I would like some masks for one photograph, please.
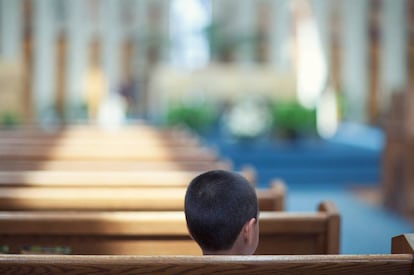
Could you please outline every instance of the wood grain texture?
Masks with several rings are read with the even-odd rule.
[[[86,211],[0,211],[0,245],[7,245],[17,254],[20,246],[30,245],[49,246],[69,246],[73,254],[135,254],[144,255],[148,253],[143,247],[152,247],[151,253],[155,255],[174,254],[198,254],[199,250],[188,234],[184,215],[182,211]],[[301,213],[277,211],[262,211],[259,217],[260,229],[259,244],[255,254],[262,255],[291,254],[327,254],[338,253],[338,250],[332,251],[333,246],[326,243],[332,241],[339,244],[339,240],[326,239],[329,234],[340,238],[339,234],[333,234],[326,231],[334,229],[328,226],[330,216],[323,211]]]
[[[131,187],[95,187],[4,187],[0,187],[0,210],[29,210],[33,211],[44,210],[75,210],[79,211],[94,210],[104,211],[113,210],[136,210],[134,211],[156,210],[165,211],[184,210],[184,200],[186,187],[141,187],[137,186]],[[283,210],[283,203],[284,197],[275,190],[267,188],[257,190],[257,194],[259,205],[261,211],[279,211]]]
[[[80,126],[69,126],[53,132],[48,132],[32,127],[23,127],[13,130],[0,130],[0,159],[9,160],[103,160],[198,160],[214,160],[218,157],[216,152],[201,145],[199,140],[186,131],[163,130],[152,126],[142,124],[133,126],[126,126],[114,131],[106,131],[90,125]]]
[[[217,169],[232,170],[232,165],[231,161],[220,160],[214,161],[207,160],[175,161],[162,160],[158,161],[153,161],[139,160],[135,161],[109,160],[102,161],[80,160],[75,161],[65,160],[33,161],[25,160],[0,160],[0,171],[34,171],[38,170],[51,171],[175,171],[179,170],[184,171],[204,171]]]
[[[40,255],[0,255],[0,274],[400,274],[412,274],[413,256],[408,254],[404,255],[337,255],[270,256],[95,256],[82,256],[76,255],[72,256]]]

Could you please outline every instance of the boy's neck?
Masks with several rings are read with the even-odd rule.
[[[246,255],[246,254],[239,250],[235,249],[228,249],[230,250],[225,250],[211,251],[207,251],[203,250],[202,252],[204,256],[211,255]]]

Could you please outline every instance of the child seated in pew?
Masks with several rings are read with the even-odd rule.
[[[255,190],[244,177],[237,173],[223,170],[212,170],[199,175],[191,181],[186,191],[184,208],[187,225],[190,234],[200,247],[204,255],[250,255],[254,253],[258,245],[259,233],[259,227],[258,218],[259,212],[258,203]]]

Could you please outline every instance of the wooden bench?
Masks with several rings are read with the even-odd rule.
[[[125,254],[148,255],[200,255],[200,250],[188,234],[183,211],[157,211],[121,212],[111,211],[107,212],[41,211],[0,211],[0,246],[7,247],[10,253],[20,253],[33,251],[32,247],[41,247],[50,252],[55,250],[73,254]],[[266,211],[260,212],[260,238],[257,254],[339,254],[339,243],[340,235],[339,230],[340,216],[332,202],[321,202],[317,212],[309,212],[303,213]]]
[[[193,178],[203,171],[159,171],[0,171],[0,188],[7,187],[95,187],[182,187],[186,187]]]
[[[384,202],[385,206],[404,213],[412,214],[414,211],[414,189],[413,185],[414,177],[414,131],[412,126],[414,122],[414,91],[410,90],[404,90],[393,95],[390,111],[386,117],[385,126],[386,141],[383,152],[382,163],[382,182]]]
[[[205,171],[217,169],[221,169],[228,170],[232,169],[232,165],[231,161],[222,160],[212,161],[199,160],[177,161],[128,161],[114,161],[110,160],[104,161],[89,161],[85,160],[73,161],[58,160],[40,161],[16,160],[4,160],[0,160],[0,171],[33,171],[37,170],[50,171],[168,171],[172,170],[191,171]]]
[[[97,148],[65,147],[49,147],[47,149],[35,146],[19,146],[13,147],[4,145],[0,147],[0,159],[11,160],[92,160],[136,160],[157,161],[161,160],[182,161],[201,160],[208,161],[214,161],[218,159],[218,154],[209,148],[201,147],[192,147],[187,148],[183,147],[175,148],[136,146],[113,147],[107,146],[102,146],[98,151]]]
[[[0,130],[0,159],[11,160],[122,160],[214,160],[218,157],[215,151],[200,144],[199,140],[185,131],[165,130],[145,125],[127,126],[113,132],[108,132],[92,126],[69,126],[51,133],[32,127],[24,127],[14,130]]]
[[[406,234],[393,237],[391,254],[369,255],[317,255],[241,256],[147,256],[69,255],[0,255],[0,274],[105,274],[228,274],[309,274],[342,275],[347,274],[404,275],[414,274],[414,234]]]
[[[127,187],[123,188],[103,187],[61,187],[57,188],[49,187],[0,187],[0,210],[29,210],[33,211],[46,210],[110,210],[164,210],[183,210],[186,187],[160,187],[156,188],[146,187]],[[282,211],[284,208],[285,184],[280,181],[275,181],[271,183],[271,188],[256,189],[261,211]]]
[[[45,151],[52,149],[55,150],[62,147],[70,150],[78,148],[85,150],[90,150],[92,149],[101,151],[110,148],[113,150],[123,150],[121,149],[137,150],[137,148],[158,148],[158,150],[168,148],[178,148],[201,147],[201,143],[199,138],[187,131],[180,129],[162,129],[147,125],[124,126],[116,131],[105,131],[95,126],[88,125],[80,126],[71,125],[51,131],[47,131],[34,126],[23,126],[16,129],[0,129],[0,149],[5,146],[13,149],[21,147],[29,148],[39,148]]]
[[[184,170],[178,169],[164,170],[160,169],[148,170],[129,170],[123,169],[115,170],[103,170],[99,171],[89,170],[68,170],[64,171],[56,170],[4,171],[0,170],[0,188],[7,187],[106,187],[186,187],[193,178],[207,170]],[[256,183],[256,171],[254,167],[250,166],[243,166],[239,172],[254,186]],[[221,164],[224,167],[214,167],[220,169],[225,169],[229,162]],[[152,166],[156,168],[156,163]]]
[[[44,148],[56,146],[67,146],[71,147],[78,146],[82,147],[93,146],[111,145],[112,146],[143,146],[166,147],[181,147],[198,146],[200,145],[200,141],[197,137],[188,135],[185,133],[169,134],[171,135],[137,133],[128,135],[117,132],[111,133],[104,132],[98,133],[92,133],[88,136],[85,134],[79,135],[60,133],[48,133],[32,135],[22,132],[5,131],[0,129],[0,146],[8,145],[9,146],[20,146],[20,145],[44,147]]]
[[[62,139],[83,139],[87,142],[89,140],[103,140],[135,139],[138,140],[144,138],[172,140],[175,141],[197,138],[192,134],[182,128],[162,128],[143,123],[137,123],[132,125],[125,125],[113,130],[106,130],[98,126],[89,124],[79,125],[65,125],[56,127],[52,129],[44,129],[35,124],[29,125],[19,125],[18,127],[6,129],[0,129],[0,139],[15,139],[38,140],[47,140],[52,141]]]

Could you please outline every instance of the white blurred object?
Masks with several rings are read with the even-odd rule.
[[[338,120],[339,122],[337,100],[335,92],[331,89],[327,89],[320,97],[317,106],[317,129],[320,136],[324,138],[329,138],[333,136],[336,132],[338,128]]]
[[[271,117],[268,109],[264,102],[260,99],[246,98],[235,104],[228,112],[225,117],[225,123],[230,133],[234,136],[238,137],[253,138],[265,133],[269,129],[271,121]]]
[[[302,8],[307,15],[302,18],[297,24],[297,56],[297,67],[297,74],[298,99],[302,105],[308,108],[314,108],[326,84],[328,73],[327,62],[323,52],[323,47],[321,39],[314,16],[311,13],[310,8],[306,2],[301,2],[303,6]]]
[[[126,104],[123,98],[119,95],[110,95],[102,102],[99,108],[97,122],[100,127],[106,130],[115,130],[120,128],[126,121]]]
[[[209,1],[199,0],[175,0],[171,2],[170,26],[171,38],[171,48],[170,52],[172,64],[179,68],[186,68],[191,69],[203,67],[207,65],[210,58],[208,41],[204,33],[204,29],[211,23],[211,10]]]

